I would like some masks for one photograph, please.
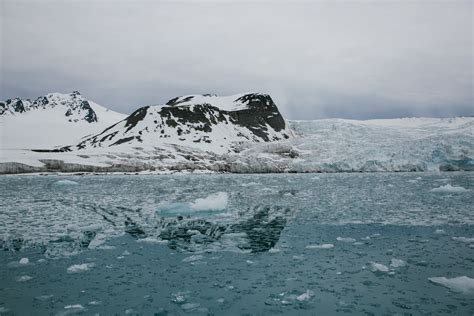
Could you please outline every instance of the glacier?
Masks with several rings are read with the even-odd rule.
[[[63,172],[89,172],[168,173],[188,171],[193,172],[271,173],[294,172],[300,173],[315,172],[389,172],[474,170],[474,118],[467,117],[457,118],[415,118],[357,121],[353,120],[333,119],[306,121],[288,121],[288,125],[294,133],[293,137],[285,140],[258,143],[242,142],[235,147],[235,151],[224,153],[173,144],[165,144],[149,146],[145,144],[86,149],[81,151],[61,152],[37,152],[21,149],[2,149],[0,159],[0,173]]]

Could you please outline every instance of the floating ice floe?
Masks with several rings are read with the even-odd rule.
[[[19,262],[21,265],[25,265],[29,263],[29,259],[27,258],[21,258]]]
[[[178,215],[190,215],[196,212],[210,212],[221,211],[225,210],[228,204],[228,194],[225,192],[217,192],[208,196],[204,198],[199,198],[192,202],[185,203],[181,202],[166,202],[162,203],[159,207],[159,212],[161,216],[170,216],[174,217]]]
[[[474,238],[462,237],[452,237],[452,240],[458,241],[466,243],[472,243],[474,242]]]
[[[337,241],[351,243],[356,242],[356,239],[349,237],[337,237],[336,239]]]
[[[311,299],[311,296],[312,298],[314,296],[314,292],[310,290],[307,290],[306,292],[296,297],[297,300],[301,302],[303,301],[307,301]]]
[[[77,314],[82,313],[86,311],[86,308],[84,307],[80,304],[71,304],[73,305],[68,305],[63,308],[65,309],[56,315],[64,315]]]
[[[440,277],[435,277],[427,278],[430,282],[444,286],[455,292],[468,293],[473,293],[474,291],[474,279],[466,276],[461,276],[459,277],[452,278]]]
[[[94,267],[96,265],[93,263],[86,263],[82,264],[79,264],[73,265],[67,268],[67,272],[70,273],[78,273],[82,272],[87,271]]]
[[[450,184],[446,184],[446,185],[431,189],[430,192],[441,193],[461,193],[471,191],[461,186],[451,186]]]
[[[436,229],[435,232],[435,234],[446,234],[445,230],[443,229]]]
[[[304,248],[311,249],[329,249],[334,248],[334,244],[311,244],[309,245],[308,245]]]
[[[16,281],[19,282],[26,282],[34,278],[31,278],[33,277],[26,275],[22,275],[24,276],[20,276],[16,278]]]
[[[73,181],[69,180],[59,180],[55,182],[54,181],[53,185],[64,186],[74,185],[78,185],[78,182]]]
[[[181,308],[185,311],[191,311],[200,307],[200,304],[198,303],[185,303],[181,305]]]
[[[54,297],[55,296],[51,294],[49,295],[43,295],[37,296],[36,295],[35,300],[41,301],[45,302],[43,301],[47,301]]]
[[[197,211],[205,211],[214,210],[218,211],[223,210],[227,207],[228,201],[228,194],[225,192],[218,192],[210,195],[205,198],[197,198],[194,202],[190,204],[191,209]]]
[[[370,268],[372,272],[389,272],[389,268],[386,266],[380,263],[374,262],[370,262]]]
[[[276,248],[271,248],[267,251],[270,253],[279,253],[280,251],[280,249]]]
[[[182,260],[182,262],[192,262],[204,259],[204,256],[202,255],[192,255],[188,257],[187,257]]]
[[[404,267],[407,264],[404,261],[400,259],[392,258],[391,261],[390,266],[394,268]]]

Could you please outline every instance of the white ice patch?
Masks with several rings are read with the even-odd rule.
[[[307,249],[329,249],[334,248],[334,244],[311,244],[304,247]]]
[[[21,265],[25,265],[29,263],[29,259],[27,258],[21,258],[19,262]]]
[[[388,272],[389,270],[390,269],[386,266],[380,263],[374,262],[370,262],[370,268],[372,272]]]
[[[64,186],[74,185],[78,185],[78,183],[74,181],[68,180],[59,180],[55,182],[54,181],[53,185]]]
[[[336,240],[342,242],[352,243],[356,241],[356,239],[348,237],[337,237]]]
[[[393,258],[391,260],[390,266],[394,268],[403,267],[407,264],[403,261],[404,260]]]
[[[474,292],[474,279],[466,276],[462,276],[453,278],[439,277],[433,277],[428,279],[430,282],[444,286],[455,292],[468,293]]]
[[[82,313],[86,311],[86,308],[84,307],[80,304],[71,304],[73,305],[68,305],[63,308],[65,309],[56,315],[63,315],[78,314]]]
[[[87,271],[94,267],[96,265],[93,263],[86,263],[82,264],[79,264],[73,265],[67,268],[67,272],[70,273],[78,273],[82,272]]]
[[[450,184],[446,184],[446,185],[431,189],[430,192],[441,193],[461,193],[470,191],[470,190],[463,188],[465,187],[457,186],[451,186]]]
[[[474,242],[474,238],[460,237],[452,237],[452,240],[458,241],[466,243],[470,243]]]
[[[182,260],[182,262],[192,262],[196,261],[201,260],[205,257],[201,255],[192,255],[188,257],[187,257]]]
[[[296,299],[301,302],[303,301],[307,301],[311,299],[311,297],[315,296],[314,295],[314,292],[310,290],[307,290],[306,292],[298,296],[297,297]]]
[[[22,275],[24,276],[20,276],[16,278],[16,281],[19,282],[26,282],[34,278],[31,278],[33,277],[26,275]]]
[[[212,194],[208,196],[205,198],[200,198],[196,199],[193,203],[190,203],[190,205],[191,209],[196,211],[215,210],[220,211],[218,210],[223,210],[227,207],[228,201],[228,194],[225,192],[217,192],[219,193]]]

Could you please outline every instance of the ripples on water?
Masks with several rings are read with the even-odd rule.
[[[474,176],[469,173],[425,173],[391,174],[183,175],[169,176],[1,176],[0,227],[1,265],[0,312],[58,314],[81,313],[161,313],[262,314],[415,313],[468,314],[474,312],[474,294],[468,286],[474,277],[474,231],[473,226]],[[428,279],[435,277],[453,278],[467,276],[467,288],[443,286]],[[448,185],[467,189],[448,192],[433,189]],[[29,262],[20,264],[20,258],[29,258]]]

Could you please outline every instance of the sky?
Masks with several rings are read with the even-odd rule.
[[[474,115],[473,72],[474,74],[473,1],[320,1],[278,2],[269,0],[257,2],[243,1],[172,1],[46,1],[0,0],[0,100],[16,97],[33,98],[52,92],[67,93],[77,89],[85,97],[118,112],[129,113],[143,105],[162,104],[175,96],[207,93],[230,95],[242,92],[260,92],[270,94],[285,117],[291,119],[345,118],[360,119],[423,116],[442,117]]]

